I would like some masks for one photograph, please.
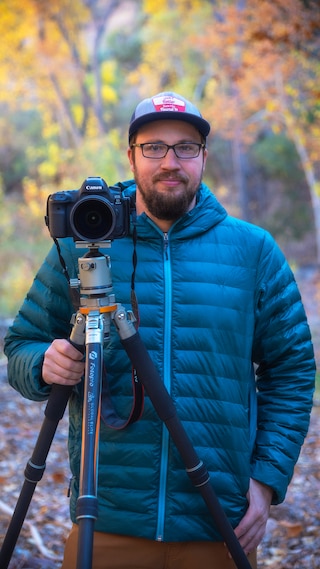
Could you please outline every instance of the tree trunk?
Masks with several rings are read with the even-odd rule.
[[[289,131],[301,161],[301,162],[309,188],[313,210],[316,236],[317,258],[317,264],[320,265],[320,182],[316,178],[312,164],[307,151],[297,131],[292,128]]]

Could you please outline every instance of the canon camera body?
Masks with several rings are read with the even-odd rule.
[[[111,240],[124,237],[129,233],[130,219],[130,198],[122,196],[120,190],[117,186],[109,188],[104,180],[99,177],[87,177],[79,190],[60,191],[48,196],[47,209],[45,218],[51,237],[56,238],[72,237],[75,241],[98,242]]]

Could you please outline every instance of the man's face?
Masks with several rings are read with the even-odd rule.
[[[127,150],[131,167],[137,186],[137,213],[144,211],[154,220],[164,220],[173,222],[194,207],[196,194],[202,178],[208,151],[201,149],[198,158],[179,159],[171,148],[163,159],[145,158],[140,147]],[[183,121],[167,120],[151,122],[140,128],[137,134],[135,144],[152,143],[164,143],[170,145],[187,142],[202,143],[201,136],[195,127]]]

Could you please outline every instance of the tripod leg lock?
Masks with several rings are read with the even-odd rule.
[[[208,483],[209,483],[210,478],[207,470],[205,466],[201,460],[200,460],[198,464],[193,468],[186,468],[186,471],[194,486],[196,487],[200,487]]]
[[[38,465],[34,464],[31,460],[29,460],[26,466],[24,474],[26,481],[30,482],[35,484],[41,480],[46,467],[46,464],[42,465]]]
[[[112,317],[116,328],[121,340],[124,340],[133,336],[137,332],[134,326],[135,318],[132,311],[127,311],[122,305],[118,305],[117,310],[113,313]]]
[[[76,509],[76,517],[77,521],[78,521],[84,518],[87,518],[96,520],[98,516],[98,501],[96,496],[90,495],[84,495],[78,497]]]

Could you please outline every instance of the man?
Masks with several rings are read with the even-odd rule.
[[[309,329],[295,280],[283,255],[269,234],[262,229],[230,217],[202,181],[208,153],[205,142],[211,128],[194,105],[176,93],[161,93],[138,104],[130,122],[128,158],[135,180],[121,185],[124,196],[130,196],[135,208],[130,235],[113,241],[111,249],[112,277],[116,300],[129,309],[131,288],[135,289],[139,305],[139,332],[176,406],[178,414],[200,458],[208,468],[215,491],[252,566],[256,568],[256,549],[264,534],[270,506],[283,500],[308,428],[314,384],[315,367]],[[197,488],[192,486],[174,445],[147,397],[141,419],[121,430],[113,429],[104,419],[101,424],[98,484],[99,515],[96,524],[93,567],[107,569],[189,569],[198,565],[207,569],[235,568]],[[71,517],[74,524],[65,549],[64,569],[76,568],[77,530],[75,508],[79,487],[83,361],[81,355],[68,341],[72,308],[67,284],[54,246],[45,261],[6,339],[9,382],[26,397],[41,400],[48,396],[52,384],[74,386],[70,404],[70,425],[69,446],[72,475]],[[123,418],[128,415],[131,407],[131,364],[121,345],[116,331],[112,327],[110,340],[104,350],[108,384],[115,407]],[[75,249],[72,239],[60,239],[61,252],[72,278],[78,274],[77,258],[84,253]]]

